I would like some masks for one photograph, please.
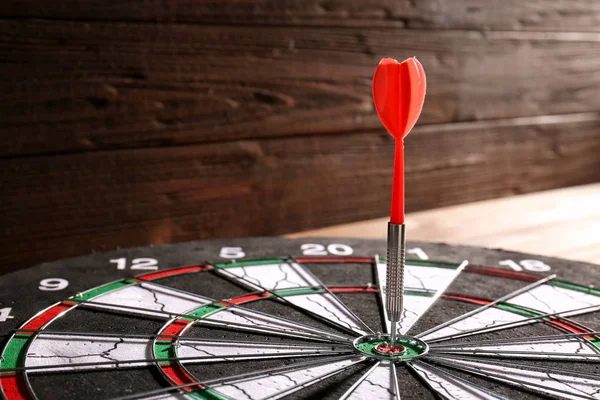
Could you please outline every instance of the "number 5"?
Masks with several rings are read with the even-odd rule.
[[[224,247],[222,248],[221,248],[219,256],[222,258],[231,259],[236,259],[245,257],[245,253],[241,247]]]

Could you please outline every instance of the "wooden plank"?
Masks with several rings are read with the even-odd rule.
[[[494,1],[468,0],[417,0],[409,1],[387,0],[252,0],[205,0],[200,2],[193,0],[180,0],[176,2],[164,0],[125,1],[119,0],[87,0],[84,7],[80,0],[13,0],[0,2],[0,13],[3,17],[97,20],[199,23],[257,25],[346,26],[371,27],[375,24],[379,26],[445,29],[476,29],[594,31],[600,30],[600,6],[596,0],[551,0],[533,1],[511,0]]]
[[[498,248],[510,250],[600,264],[600,207],[600,183],[553,190],[511,197],[507,199],[495,199],[419,212],[409,213],[406,218],[409,239]],[[385,239],[388,217],[371,220],[335,226],[288,235],[293,238],[325,236]]]
[[[334,28],[247,27],[105,23],[24,20],[20,21],[0,21],[0,116],[0,156],[56,153],[121,148],[143,147],[257,138],[345,132],[381,128],[372,106],[370,82],[375,65],[382,56],[404,57],[417,55],[426,67],[429,81],[428,95],[420,124],[430,124],[600,110],[600,35],[574,40],[528,33],[508,34],[465,31],[432,31],[396,30],[392,36],[389,30]]]
[[[12,158],[0,160],[0,204],[0,264],[16,267],[110,248],[195,239],[278,234],[382,216],[388,213],[394,143],[389,135],[371,132],[352,134],[281,138],[195,145]],[[449,125],[442,131],[422,129],[407,141],[407,208],[412,211],[536,190],[600,181],[600,144],[597,119],[566,122],[536,119]]]

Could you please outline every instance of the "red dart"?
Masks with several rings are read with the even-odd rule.
[[[375,107],[382,123],[386,129],[396,140],[390,223],[404,224],[404,145],[403,140],[414,126],[422,110],[426,91],[426,78],[424,70],[421,64],[416,58],[412,57],[399,64],[395,59],[388,58],[382,59],[375,72],[373,78],[372,91]]]

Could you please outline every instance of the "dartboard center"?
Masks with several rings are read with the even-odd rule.
[[[392,346],[390,335],[366,335],[358,338],[353,342],[355,349],[360,353],[369,357],[383,360],[402,361],[406,361],[420,357],[428,353],[428,345],[423,341],[411,336],[398,336]]]

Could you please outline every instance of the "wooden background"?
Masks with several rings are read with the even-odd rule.
[[[372,106],[369,81],[380,58],[418,56],[428,73],[428,94],[420,123],[407,140],[407,209],[411,211],[540,190],[600,181],[600,3],[596,0],[178,0],[0,0],[0,263],[5,270],[105,249],[197,239],[280,234],[386,215],[388,210],[393,152],[392,139],[383,131]]]

